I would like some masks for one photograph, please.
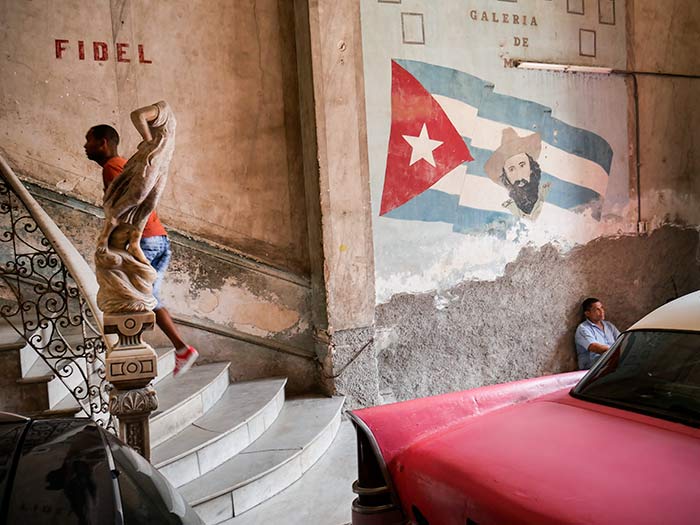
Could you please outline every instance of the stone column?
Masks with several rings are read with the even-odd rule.
[[[364,82],[360,20],[360,0],[294,0],[304,168],[312,284],[312,317],[317,340],[316,351],[323,366],[322,375],[326,392],[347,394],[350,406],[374,404],[378,398],[378,377],[373,345],[375,296],[374,283],[374,265],[366,126]]]
[[[119,419],[120,435],[122,439],[150,461],[150,437],[148,420],[151,413],[158,405],[156,393],[150,383],[157,376],[157,356],[153,348],[141,339],[143,331],[153,329],[155,318],[154,312],[147,312],[104,315],[104,328],[106,334],[118,334],[119,340],[106,357],[107,379],[114,387],[110,394],[109,408],[111,413]]]

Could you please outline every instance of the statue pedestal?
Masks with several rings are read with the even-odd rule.
[[[109,409],[119,419],[120,435],[123,440],[150,461],[150,438],[148,420],[151,412],[157,408],[158,404],[155,390],[150,384],[157,374],[157,355],[151,346],[141,340],[143,331],[154,329],[155,317],[154,312],[136,312],[138,313],[104,314],[104,330],[106,334],[118,334],[119,340],[109,352],[106,359],[106,378],[115,387],[110,393]]]

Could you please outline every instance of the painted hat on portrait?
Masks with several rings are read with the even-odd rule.
[[[525,137],[520,137],[513,128],[509,127],[504,129],[502,133],[501,144],[498,149],[494,152],[485,164],[484,169],[489,178],[498,184],[503,185],[500,179],[505,162],[511,157],[520,153],[526,153],[535,160],[539,157],[541,150],[541,137],[539,133],[534,133]]]

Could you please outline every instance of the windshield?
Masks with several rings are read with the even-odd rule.
[[[700,333],[667,331],[632,331],[622,335],[613,347],[573,390],[572,395],[592,401],[646,414],[696,427],[700,427]]]

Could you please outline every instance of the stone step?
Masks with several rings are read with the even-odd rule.
[[[158,398],[158,409],[151,414],[150,425],[151,446],[154,447],[183,430],[206,413],[223,395],[229,383],[228,369],[231,363],[212,363],[193,367],[185,374],[180,377],[175,378],[171,375],[161,380],[155,387]]]
[[[47,367],[36,367],[34,376],[23,379],[21,371],[20,348],[10,349],[7,345],[4,350],[0,351],[0,410],[19,414],[38,413],[50,407],[47,389],[47,383],[53,377]]]
[[[47,404],[49,409],[41,411],[34,410],[30,413],[35,417],[51,417],[80,414],[86,416],[77,402],[68,390],[74,388],[83,382],[83,376],[77,370],[62,379],[57,376],[43,359],[37,358],[26,372],[23,377],[16,381],[20,384],[35,384],[44,383],[47,394],[39,393],[48,396]],[[158,356],[158,371],[168,370],[167,374],[162,373],[154,380],[154,384],[166,377],[171,376],[174,363],[174,348],[155,349]],[[100,380],[94,372],[91,379],[96,385]],[[84,362],[77,361],[76,365],[84,366]],[[34,350],[28,347],[31,352],[37,354]]]
[[[193,480],[217,467],[247,447],[273,424],[284,404],[284,387],[287,379],[269,379],[230,384],[220,400],[203,416],[190,425],[181,432],[151,450],[151,461],[172,484],[177,487]]]
[[[43,359],[37,359],[28,371],[21,377],[16,380],[16,384],[25,386],[27,393],[36,404],[33,411],[28,404],[24,408],[28,408],[27,412],[37,412],[42,413],[52,408],[52,392],[56,390],[51,386],[54,381],[60,382],[56,375],[49,366]]]
[[[354,427],[349,420],[343,419],[336,437],[327,451],[303,477],[280,493],[243,514],[226,521],[222,525],[298,524],[343,525],[350,523],[352,502],[356,497],[352,490],[352,484],[357,478],[357,447]]]
[[[22,414],[28,417],[39,418],[62,417],[71,417],[80,415],[80,416],[85,417],[85,413],[81,412],[81,408],[75,399],[71,396],[66,396],[65,398],[58,402],[55,406],[50,409],[39,412]]]
[[[0,317],[0,349],[4,349],[6,347],[16,348],[18,344],[23,347],[24,343],[22,337],[6,319]]]
[[[43,354],[47,356],[51,353],[47,349],[52,348],[54,354],[58,354],[65,349],[67,356],[73,353],[62,345],[66,344],[74,349],[85,344],[83,335],[79,327],[69,327],[59,330],[55,325],[51,325],[45,328],[38,328],[28,335],[26,340],[32,342],[24,345],[20,351],[22,375],[26,376],[30,369],[38,362],[42,360],[41,355]],[[61,357],[51,358],[55,361],[62,361]],[[63,379],[71,379],[72,373]],[[81,364],[81,368],[85,369],[86,364]]]
[[[53,379],[56,376],[47,363],[42,359],[37,359],[22,377],[17,379],[17,382],[23,384],[42,383],[47,383]]]
[[[158,374],[152,383],[156,384],[163,379],[172,375],[175,363],[175,350],[172,348],[155,348],[155,352],[157,353],[158,357],[157,370]]]
[[[209,525],[216,524],[240,514],[278,493],[299,479],[319,458],[326,451],[336,434],[340,424],[343,397],[324,398],[316,397],[304,397],[285,401],[282,411],[275,422],[262,436],[236,456],[197,479],[181,487],[180,491],[188,502],[193,506],[203,521]]]
[[[48,344],[46,331],[36,330],[32,336],[34,344],[40,346],[49,344],[47,348],[40,352],[28,343],[20,349],[21,378],[18,382],[26,384],[45,382],[48,399],[48,408],[54,410],[58,404],[63,402],[64,398],[68,395],[69,390],[74,389],[83,383],[85,375],[92,372],[92,368],[85,359],[76,359],[67,367],[63,357],[50,357],[49,347],[53,349],[53,354],[60,355],[61,350],[66,350],[66,356],[71,355],[71,351],[62,347],[55,347],[53,343]],[[84,344],[83,334],[79,331],[81,327],[70,327],[64,331],[65,343],[75,349]],[[42,353],[48,358],[50,365],[42,357]],[[55,367],[58,372],[53,372],[51,366]],[[54,340],[55,344],[59,342],[58,338]]]
[[[41,418],[50,417],[69,417],[74,416],[87,417],[87,413],[82,411],[82,408],[78,402],[62,383],[59,378],[55,377],[46,384],[45,388],[47,392],[60,389],[62,397],[56,401],[50,403],[50,408],[37,413],[22,414],[28,416]],[[76,371],[75,375],[79,375]]]
[[[19,337],[16,333],[9,333],[4,337],[0,336],[0,351],[12,351],[19,350],[26,345],[24,340]],[[13,338],[12,335],[17,335],[17,338]]]

